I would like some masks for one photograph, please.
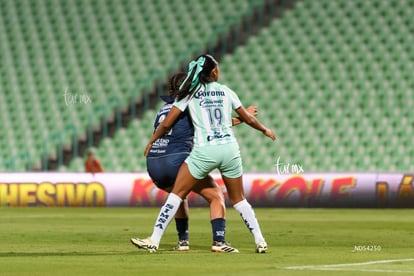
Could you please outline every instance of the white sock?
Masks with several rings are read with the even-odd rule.
[[[152,242],[158,245],[159,245],[161,239],[168,225],[175,216],[176,213],[182,201],[182,199],[178,196],[172,193],[170,193],[166,201],[162,207],[155,223],[153,232],[150,238]]]
[[[247,227],[253,235],[256,244],[262,241],[264,241],[264,238],[261,232],[259,224],[256,217],[253,209],[246,199],[244,199],[233,206],[240,214]]]

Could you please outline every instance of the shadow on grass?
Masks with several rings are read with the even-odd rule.
[[[137,251],[130,251],[128,252],[6,252],[0,253],[0,258],[17,257],[47,257],[54,256],[58,257],[65,256],[109,256],[113,255],[120,256],[133,255],[137,253]]]
[[[172,246],[170,249],[169,247],[161,248],[155,253],[150,253],[145,250],[135,249],[137,250],[123,251],[107,251],[83,252],[79,251],[65,252],[0,252],[0,258],[21,257],[54,257],[77,256],[126,256],[148,254],[176,254],[197,253],[210,253],[210,247],[198,247],[194,246],[190,251],[181,252],[172,250]]]
[[[125,250],[121,251],[108,248],[110,250],[101,251],[97,250],[93,251],[82,251],[79,247],[79,250],[75,251],[52,251],[30,252],[29,250],[25,251],[18,251],[0,252],[0,258],[27,257],[54,257],[77,256],[131,256],[135,255],[158,254],[175,254],[198,253],[211,253],[211,245],[209,244],[202,245],[198,244],[191,245],[190,251],[176,251],[173,249],[177,243],[173,243],[167,242],[162,244],[156,253],[150,253],[143,249],[139,249],[130,243],[125,242]]]

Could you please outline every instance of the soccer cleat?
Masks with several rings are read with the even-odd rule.
[[[190,249],[189,246],[189,241],[187,240],[180,240],[174,248],[174,250],[179,251],[188,251]]]
[[[266,253],[267,249],[267,243],[264,241],[262,241],[257,244],[256,245],[256,253]]]
[[[158,245],[154,243],[150,240],[150,238],[143,239],[135,238],[131,238],[131,243],[137,247],[137,248],[144,249],[151,253],[155,253],[158,249]]]
[[[211,250],[213,252],[217,252],[234,253],[239,253],[238,249],[235,248],[230,245],[231,244],[224,241],[223,242],[215,241],[214,241]]]

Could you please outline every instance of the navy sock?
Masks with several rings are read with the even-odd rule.
[[[217,241],[222,242],[225,240],[225,232],[226,222],[224,218],[216,218],[218,219],[211,220],[213,236],[213,241]]]
[[[178,233],[179,240],[188,240],[188,218],[175,218],[176,225],[176,229]]]

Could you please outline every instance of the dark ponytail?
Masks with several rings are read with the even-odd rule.
[[[179,72],[181,73],[174,74],[171,78],[169,84],[169,89],[168,94],[169,96],[174,98],[178,95],[180,88],[180,87],[187,75],[185,74],[187,73]]]

